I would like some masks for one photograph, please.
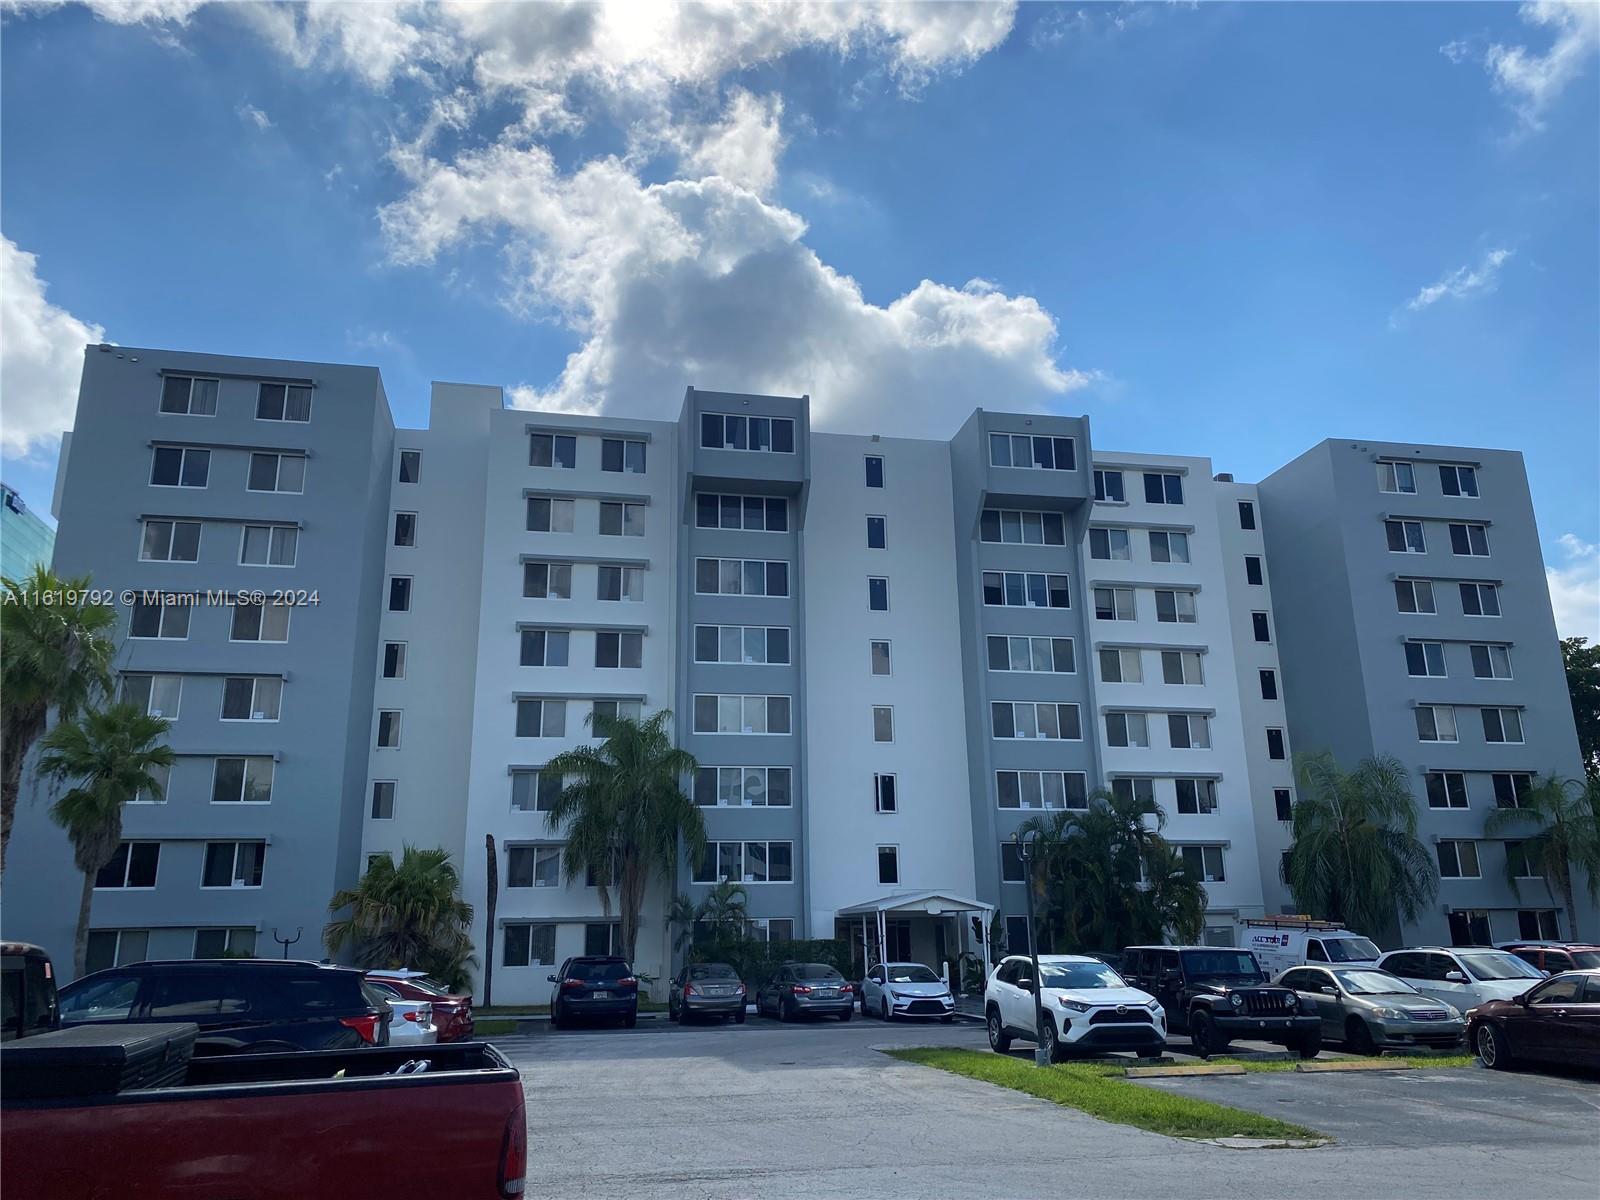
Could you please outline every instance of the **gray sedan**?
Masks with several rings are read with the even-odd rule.
[[[783,1021],[793,1021],[804,1015],[833,1016],[842,1021],[850,1021],[854,1009],[855,989],[833,966],[817,963],[792,962],[784,964],[756,992],[757,1013],[772,1015]]]
[[[1463,1014],[1452,1006],[1425,996],[1396,976],[1371,967],[1336,967],[1300,966],[1283,972],[1275,982],[1296,991],[1304,1009],[1320,1014],[1324,1039],[1344,1042],[1355,1054],[1379,1054],[1383,1049],[1454,1048],[1465,1036],[1466,1024]]]
[[[746,1016],[746,988],[734,967],[723,963],[699,963],[685,965],[670,985],[668,1001],[668,1019],[684,1023],[701,1016],[717,1016],[744,1023]]]

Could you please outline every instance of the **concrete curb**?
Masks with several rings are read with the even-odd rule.
[[[1243,1075],[1247,1073],[1243,1067],[1235,1064],[1174,1064],[1169,1066],[1129,1067],[1125,1069],[1125,1077],[1142,1079],[1187,1076],[1232,1076]]]
[[[1220,1148],[1242,1150],[1302,1149],[1320,1148],[1333,1144],[1333,1138],[1293,1139],[1270,1139],[1239,1137],[1204,1139],[1184,1139],[1200,1144],[1216,1146]]]
[[[1414,1069],[1410,1063],[1386,1062],[1381,1059],[1349,1059],[1329,1062],[1304,1061],[1295,1066],[1296,1072],[1313,1073],[1345,1072],[1352,1071],[1401,1071]]]

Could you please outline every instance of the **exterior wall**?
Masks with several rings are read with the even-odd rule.
[[[1436,905],[1389,937],[1408,943],[1449,943],[1452,912],[1484,912],[1494,941],[1518,937],[1518,911],[1559,908],[1539,880],[1524,880],[1515,892],[1506,880],[1504,842],[1484,836],[1484,820],[1495,807],[1491,772],[1552,772],[1579,779],[1581,766],[1522,457],[1512,451],[1328,440],[1270,476],[1259,486],[1279,603],[1281,643],[1290,715],[1301,749],[1331,748],[1346,767],[1371,754],[1393,754],[1410,770],[1418,799],[1418,836],[1432,848],[1443,838],[1477,841],[1480,878],[1442,880]],[[1454,705],[1460,737],[1453,743],[1419,741],[1415,716],[1418,704]],[[1415,679],[1407,674],[1403,646],[1409,638],[1443,642],[1447,676]],[[1464,773],[1468,808],[1430,809],[1423,787],[1427,771]],[[1480,712],[1485,705],[1520,708],[1525,735],[1522,745],[1486,741]],[[1509,645],[1513,679],[1476,679],[1468,658],[1471,643]],[[1426,537],[1426,553],[1391,553],[1387,548],[1384,519],[1421,519]],[[1400,613],[1393,587],[1397,578],[1427,579],[1434,586],[1435,614]],[[1500,617],[1465,615],[1458,585],[1463,581],[1493,582],[1499,589]],[[1487,524],[1489,557],[1455,555],[1447,526],[1452,520]],[[1413,464],[1416,494],[1390,494],[1379,491],[1377,463],[1385,458]],[[1475,465],[1480,497],[1442,494],[1439,464]],[[1596,914],[1580,888],[1580,930],[1595,928]],[[1558,918],[1563,937],[1572,933],[1565,911]]]
[[[31,511],[18,493],[8,486],[0,484],[3,500],[0,504],[0,576],[18,581],[32,573],[35,566],[49,566],[52,562],[55,531]]]

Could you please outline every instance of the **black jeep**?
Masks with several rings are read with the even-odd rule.
[[[1165,1009],[1169,1030],[1188,1032],[1195,1053],[1205,1058],[1223,1052],[1232,1038],[1269,1041],[1297,1051],[1303,1059],[1315,1058],[1321,1047],[1321,1019],[1315,1011],[1303,1010],[1294,990],[1270,985],[1250,950],[1203,946],[1143,946],[1124,949],[1120,971],[1127,981],[1157,998]]]

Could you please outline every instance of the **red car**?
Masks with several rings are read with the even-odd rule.
[[[453,994],[423,972],[409,969],[373,969],[366,973],[367,982],[376,988],[393,992],[393,998],[409,1001],[426,1001],[432,1004],[434,1022],[438,1029],[437,1042],[442,1043],[472,1040],[474,1032],[474,1021],[470,994]]]

